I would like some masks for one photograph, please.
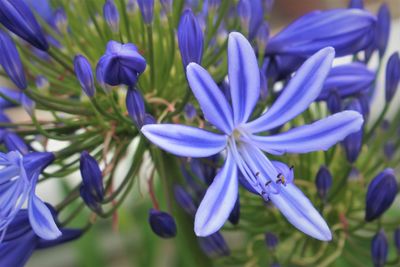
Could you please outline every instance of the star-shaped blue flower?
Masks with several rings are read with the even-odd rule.
[[[207,71],[197,64],[192,63],[187,66],[187,77],[191,88],[200,105],[206,119],[224,134],[219,134],[193,127],[174,124],[152,124],[143,126],[141,131],[148,139],[161,148],[178,156],[191,157],[207,157],[225,150],[226,159],[223,166],[208,189],[197,211],[195,218],[195,231],[198,236],[208,236],[220,229],[229,216],[237,198],[239,180],[246,189],[261,196],[266,200],[270,200],[296,228],[313,237],[322,240],[331,240],[331,233],[325,221],[302,192],[292,183],[293,171],[281,162],[271,162],[262,151],[272,154],[295,153],[304,153],[320,150],[325,150],[343,139],[349,134],[359,130],[363,122],[362,116],[356,111],[344,111],[313,123],[295,128],[283,133],[270,136],[257,135],[284,124],[303,112],[319,95],[325,79],[330,70],[334,55],[334,49],[329,47],[321,50],[311,57],[303,64],[272,106],[257,119],[247,122],[256,104],[260,94],[259,70],[254,52],[246,38],[239,33],[234,32],[229,35],[228,50],[228,72],[232,103],[228,102]]]

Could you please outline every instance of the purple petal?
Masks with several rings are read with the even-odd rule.
[[[46,205],[32,192],[30,197],[28,205],[29,218],[32,228],[37,235],[43,239],[50,240],[57,238],[62,235],[56,224],[50,211]]]
[[[221,151],[225,148],[227,141],[227,137],[224,135],[220,135],[197,128],[188,126],[173,124],[150,124],[142,127],[141,132],[154,144],[167,151],[178,156],[191,157],[207,157],[215,154]]]
[[[321,150],[327,150],[333,145],[342,140],[350,134],[360,130],[363,123],[363,118],[360,113],[353,111],[343,111],[308,125],[301,126],[290,130],[284,133],[272,136],[252,136],[252,139],[259,148],[266,151],[275,150],[280,151],[283,153],[304,153]]]
[[[207,236],[212,234],[219,230],[228,218],[235,204],[238,194],[238,189],[237,168],[232,155],[228,153],[225,163],[222,169],[221,169],[208,189],[197,211],[195,218],[195,232],[197,236]]]
[[[198,101],[206,119],[220,130],[227,134],[231,133],[233,129],[233,118],[231,109],[223,94],[207,71],[199,65],[195,63],[190,63],[187,67],[187,77],[191,88],[195,96]]]
[[[300,68],[279,97],[267,112],[257,119],[247,124],[246,127],[252,132],[260,132],[269,130],[277,127],[285,123],[295,117],[308,108],[311,103],[319,96],[326,77],[330,71],[332,62],[335,54],[333,48],[328,47],[321,50],[308,59]]]
[[[234,124],[237,125],[241,123],[246,122],[251,114],[260,94],[260,80],[258,64],[252,47],[245,37],[241,33],[234,32],[229,35],[228,47],[229,75],[229,81],[231,92],[232,104],[234,116]]]
[[[306,234],[323,241],[328,241],[332,239],[332,236],[329,227],[310,201],[294,184],[287,184],[286,186],[282,186],[279,194],[270,194],[269,198],[288,220],[295,227]]]

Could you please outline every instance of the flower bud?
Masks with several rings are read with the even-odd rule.
[[[260,49],[259,53],[265,54],[264,53],[264,51],[267,45],[269,37],[270,32],[269,25],[267,22],[263,22],[258,29],[256,37],[256,39],[258,46]]]
[[[265,100],[268,96],[268,80],[265,74],[265,71],[260,70],[260,98],[261,100]]]
[[[145,112],[145,107],[144,100],[141,94],[138,90],[131,88],[127,90],[126,101],[126,107],[128,111],[129,116],[139,130],[145,124],[144,122],[146,113]]]
[[[395,143],[392,141],[387,141],[384,145],[384,154],[388,160],[391,160],[396,151]]]
[[[103,15],[106,22],[110,28],[112,32],[117,33],[119,30],[119,20],[120,22],[119,14],[118,10],[113,0],[107,0],[104,5],[103,8]]]
[[[181,16],[178,28],[178,42],[183,65],[185,69],[188,64],[192,62],[199,64],[201,64],[202,57],[203,53],[203,33],[201,29],[198,21],[190,9],[186,9]]]
[[[246,31],[248,31],[250,23],[251,11],[251,4],[249,0],[239,0],[237,7],[238,16],[239,16],[241,24],[242,29]]]
[[[264,14],[263,11],[263,6],[261,0],[241,0],[238,4],[238,12],[245,30],[248,32],[248,37],[251,41],[252,40],[256,37],[258,31],[263,21]]]
[[[37,88],[41,90],[47,90],[50,86],[50,84],[47,78],[46,78],[42,75],[38,75],[35,79],[35,83]]]
[[[198,237],[197,239],[201,249],[209,258],[216,258],[230,255],[230,251],[222,235],[218,232],[206,237]]]
[[[134,0],[128,0],[127,4],[126,5],[126,9],[129,15],[133,15],[135,12],[137,7],[136,5],[136,1]]]
[[[94,211],[99,212],[101,209],[101,203],[104,197],[104,188],[102,179],[102,174],[99,166],[97,162],[87,151],[82,151],[80,159],[80,170],[82,178],[82,183],[80,189],[80,194],[86,205]]]
[[[23,68],[23,66],[16,47],[13,41],[9,35],[5,31],[0,30],[0,52],[1,56],[0,59],[0,64],[9,77],[17,87],[24,90],[27,86],[25,75]],[[0,17],[1,15],[1,9],[0,11]],[[2,5],[0,2],[0,6]]]
[[[387,168],[376,176],[371,182],[368,187],[366,198],[366,208],[365,221],[371,221],[381,216],[392,204],[396,196],[398,190],[397,186],[397,182],[395,177],[394,170],[390,168]]]
[[[37,104],[26,95],[27,94],[22,93],[20,99],[21,106],[22,106],[27,113],[31,116],[32,116],[36,105]]]
[[[342,102],[340,96],[336,89],[331,89],[327,97],[327,105],[328,109],[332,115],[333,114],[339,112],[342,110],[342,106],[341,108]]]
[[[174,187],[174,192],[175,198],[180,207],[188,214],[194,217],[196,212],[197,208],[191,196],[190,195],[182,186],[177,185],[175,186]]]
[[[274,234],[270,232],[266,232],[268,233],[265,233],[265,240],[267,248],[271,250],[274,250],[277,246],[279,242],[278,237]]]
[[[344,139],[342,143],[344,146],[345,151],[347,160],[351,163],[354,163],[357,159],[361,150],[362,146],[363,130],[363,126],[360,130],[349,135]],[[357,99],[353,99],[347,106],[345,109],[347,110],[351,110],[356,111],[362,114],[362,108],[360,103]]]
[[[394,244],[397,250],[397,253],[400,254],[400,229],[398,226],[394,232]]]
[[[158,211],[154,209],[150,209],[149,214],[149,223],[153,232],[157,235],[163,238],[171,238],[176,236],[177,232],[176,224],[174,219],[171,215],[167,213],[162,211]]]
[[[196,109],[195,108],[191,103],[187,103],[184,108],[184,113],[186,120],[190,122],[193,121],[193,120],[197,115]]]
[[[33,46],[41,50],[45,51],[49,49],[49,46],[45,38],[44,34],[42,30],[29,7],[21,0],[2,0],[0,3],[0,23],[9,30],[23,39],[29,43]]]
[[[67,16],[64,9],[63,8],[59,8],[54,12],[53,19],[53,23],[55,28],[61,33],[67,33],[68,27],[68,21]]]
[[[318,194],[321,199],[326,200],[327,194],[332,185],[332,176],[330,172],[325,166],[321,166],[316,176],[315,184],[316,184]]]
[[[391,18],[390,11],[387,4],[383,3],[380,7],[377,16],[377,24],[376,43],[379,53],[380,58],[383,58],[384,54],[386,50],[389,37],[390,33]]]
[[[366,11],[358,9],[334,9],[325,11],[309,13],[299,18],[270,39],[268,43],[266,52],[268,55],[281,54],[301,56],[310,56],[328,45],[335,48],[335,55],[338,57],[353,54],[364,49],[370,44],[374,37],[376,18],[370,13]]]
[[[145,24],[151,24],[153,20],[154,4],[154,0],[137,0],[142,17]]]
[[[97,66],[96,71],[98,81],[104,81],[104,83],[114,86],[122,84],[129,86],[134,86],[137,82],[139,75],[144,72],[146,65],[146,61],[139,53],[136,46],[130,43],[123,44],[113,41],[107,43],[106,53],[100,59]]]
[[[93,75],[92,69],[90,63],[84,56],[80,55],[76,55],[74,59],[74,68],[75,74],[79,82],[84,93],[90,98],[94,96],[95,92],[94,80]]]
[[[383,267],[385,264],[387,260],[388,252],[388,243],[387,238],[383,230],[380,230],[373,238],[371,245],[371,254],[374,266],[377,267]]]
[[[172,8],[173,0],[160,0],[160,2],[164,11],[166,14],[170,14],[172,12]]]
[[[364,7],[364,5],[363,0],[350,0],[348,6],[350,8],[354,8],[363,9]]]
[[[385,96],[386,102],[390,102],[395,94],[399,85],[400,79],[400,59],[399,54],[400,53],[396,52],[389,57],[386,67],[386,71],[385,90]]]

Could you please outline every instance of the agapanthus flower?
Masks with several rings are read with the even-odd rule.
[[[29,43],[33,46],[41,50],[45,51],[49,49],[49,46],[46,40],[43,32],[32,12],[25,2],[21,0],[2,0],[0,3],[0,23],[9,30],[23,39]]]
[[[332,185],[333,180],[332,177],[332,176],[329,170],[326,166],[321,166],[316,176],[315,184],[316,184],[318,194],[321,199],[325,200],[328,192]]]
[[[154,12],[154,0],[137,0],[142,17],[145,24],[151,24],[153,20]]]
[[[373,238],[373,239],[371,243],[371,254],[374,266],[375,267],[383,267],[386,263],[388,255],[388,251],[389,247],[387,238],[385,232],[381,229]]]
[[[386,102],[390,102],[395,94],[400,83],[400,57],[398,52],[394,52],[389,58],[386,65],[385,88],[385,98]]]
[[[75,74],[80,84],[83,91],[88,97],[92,97],[95,95],[95,91],[96,89],[94,83],[94,79],[92,70],[91,65],[87,58],[82,55],[76,55],[74,59],[74,68]]]
[[[140,54],[136,46],[131,43],[122,44],[115,41],[108,42],[105,54],[100,59],[97,65],[96,72],[97,79],[100,84],[105,83],[113,86],[123,84],[130,86],[134,86],[138,80],[138,76],[143,73],[146,67],[146,61]]]
[[[115,33],[119,31],[119,21],[120,21],[118,9],[113,0],[107,0],[104,5],[103,8],[103,15],[107,23],[112,31],[113,32]]]
[[[33,152],[23,155],[16,151],[12,151],[6,154],[0,153],[1,178],[0,191],[2,192],[0,200],[0,241],[8,227],[12,222],[24,204],[28,201],[28,211],[30,224],[34,232],[42,239],[49,240],[59,237],[61,234],[48,208],[35,194],[35,188],[40,174],[43,169],[53,161],[54,157],[53,153],[43,152]]]
[[[152,231],[157,235],[163,238],[170,238],[175,237],[177,233],[177,229],[176,224],[174,219],[169,213],[153,209],[150,209],[149,214],[149,218],[148,218]]]
[[[347,160],[351,163],[354,163],[357,159],[361,151],[362,147],[363,133],[363,129],[360,129],[360,130],[350,134],[343,140],[343,144],[345,151]],[[362,107],[359,100],[355,99],[354,99],[346,106],[345,110],[351,110],[356,111],[362,114]]]
[[[16,215],[14,219],[8,227],[2,242],[0,244],[0,266],[11,266],[15,267],[24,266],[35,250],[49,248],[75,239],[81,237],[82,231],[78,229],[61,228],[60,230],[62,235],[53,240],[49,240],[41,238],[34,232],[30,223],[28,210],[22,208]],[[55,221],[57,215],[53,207],[46,205]]]
[[[223,134],[216,133],[193,127],[175,124],[162,124],[146,125],[142,127],[142,132],[148,139],[161,148],[178,156],[191,157],[207,157],[224,151],[226,155],[225,162],[209,187],[197,211],[195,219],[195,231],[198,236],[207,236],[219,230],[227,219],[236,202],[238,194],[238,169],[244,178],[240,181],[247,189],[260,195],[266,200],[271,200],[293,225],[305,233],[321,240],[331,240],[331,233],[326,223],[307,198],[293,183],[293,170],[280,162],[272,163],[262,151],[273,154],[294,153],[303,153],[327,149],[351,133],[360,129],[363,119],[359,113],[354,111],[344,111],[308,125],[298,127],[283,133],[271,136],[259,135],[286,123],[304,111],[319,96],[324,80],[329,72],[334,56],[334,49],[325,48],[314,55],[304,63],[273,105],[263,114],[251,122],[247,122],[260,95],[260,78],[257,60],[252,47],[245,37],[239,33],[230,33],[228,43],[228,72],[232,102],[231,106],[207,71],[194,62],[187,66],[187,77],[191,88],[202,109],[205,118]]]
[[[387,47],[388,40],[389,40],[391,21],[391,17],[389,8],[387,4],[383,3],[380,7],[378,11],[377,17],[376,42],[377,50],[378,48],[380,58],[382,58],[383,57]]]
[[[260,0],[240,0],[238,4],[238,13],[241,18],[246,21],[243,26],[245,27],[248,32],[248,36],[250,40],[254,39],[257,33],[259,28],[263,21],[263,8],[262,1]]]
[[[267,46],[266,54],[287,54],[301,56],[308,56],[327,46],[331,46],[335,48],[336,55],[341,56],[353,54],[366,48],[374,38],[376,19],[372,14],[366,11],[358,9],[334,9],[332,10],[311,12],[299,18],[270,39]]]

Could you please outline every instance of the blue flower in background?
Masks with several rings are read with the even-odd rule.
[[[224,134],[219,134],[201,129],[183,125],[171,124],[156,124],[142,126],[142,132],[148,139],[161,148],[176,155],[186,157],[207,157],[225,150],[226,154],[225,163],[214,179],[207,191],[196,213],[195,222],[195,231],[198,236],[208,236],[220,229],[229,216],[236,202],[238,194],[238,169],[243,177],[241,183],[248,189],[261,195],[266,201],[271,200],[294,226],[309,235],[321,240],[331,240],[331,234],[327,224],[302,192],[292,182],[294,171],[281,162],[272,163],[262,151],[277,155],[285,153],[304,153],[320,150],[325,150],[343,139],[349,134],[359,130],[363,122],[362,116],[356,111],[344,111],[308,125],[298,127],[283,133],[271,136],[256,135],[283,125],[304,111],[319,95],[325,79],[329,73],[334,56],[334,49],[325,48],[314,55],[305,62],[271,107],[257,119],[247,122],[260,95],[260,78],[258,65],[252,46],[241,33],[230,33],[228,43],[228,73],[231,93],[232,105],[230,105],[207,71],[194,62],[187,66],[187,77],[191,88],[200,105],[206,119]]]
[[[0,152],[0,165],[3,169],[0,169],[0,222],[0,241],[11,224],[26,201],[28,202],[28,212],[30,224],[34,232],[42,239],[49,240],[59,237],[61,233],[56,225],[49,209],[35,194],[35,189],[38,178],[41,171],[54,160],[54,154],[45,152],[34,152],[23,155],[16,151],[12,151],[6,154]]]
[[[62,235],[53,240],[46,240],[36,235],[31,226],[29,220],[29,212],[25,209],[21,209],[16,215],[14,219],[8,227],[2,242],[0,245],[0,266],[7,266],[20,267],[24,266],[32,254],[36,249],[43,249],[61,244],[75,239],[80,237],[83,231],[76,229],[70,229],[64,228],[60,229]],[[56,213],[52,206],[46,205],[50,212],[54,220],[56,220]]]

